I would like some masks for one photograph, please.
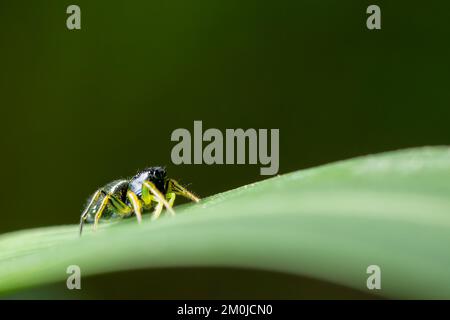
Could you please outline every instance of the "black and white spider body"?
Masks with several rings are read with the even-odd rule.
[[[103,187],[97,190],[89,199],[80,219],[80,236],[82,232],[84,223],[94,223],[94,230],[96,229],[100,219],[104,219],[123,218],[135,215],[138,221],[141,222],[143,212],[153,211],[153,219],[158,219],[164,206],[171,215],[175,214],[172,208],[176,195],[180,195],[193,201],[198,202],[198,198],[174,180],[167,177],[165,168],[161,167],[151,167],[138,172],[135,176],[130,179],[116,180],[107,184]]]

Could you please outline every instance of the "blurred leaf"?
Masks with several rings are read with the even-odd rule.
[[[83,276],[115,271],[156,267],[203,266],[218,266],[262,269],[286,272],[315,278],[339,284],[367,292],[366,282],[368,275],[365,271],[369,265],[381,266],[382,289],[377,293],[389,298],[450,298],[450,256],[448,252],[450,241],[450,147],[430,147],[398,151],[357,158],[276,177],[204,199],[200,204],[178,207],[176,218],[165,217],[152,222],[147,215],[140,226],[132,219],[104,225],[94,234],[88,225],[82,238],[78,237],[76,225],[60,226],[14,232],[0,236],[0,293],[59,281],[64,283],[67,277],[66,268],[70,265],[79,265]]]

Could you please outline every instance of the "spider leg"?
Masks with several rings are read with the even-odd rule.
[[[163,204],[162,202],[158,202],[155,208],[151,219],[154,220],[158,219],[160,215],[164,205]]]
[[[89,204],[83,212],[80,219],[79,235],[81,236],[83,229],[84,223],[91,208],[94,203],[97,202],[100,195],[104,194],[105,196],[99,208],[96,212],[94,226],[94,230],[97,228],[98,222],[102,215],[105,208],[110,200],[112,204],[117,211],[118,214],[124,216],[130,213],[131,208],[122,201],[112,194],[107,194],[104,190],[100,189],[96,191]],[[142,207],[141,203],[136,194],[131,191],[127,191],[127,197],[130,202],[139,223],[140,223],[142,219]]]
[[[169,179],[168,188],[169,192],[171,191],[178,195],[180,195],[195,202],[199,202],[200,200],[199,198],[182,186],[176,181],[173,179]]]
[[[156,200],[153,200],[157,202],[157,206],[155,208],[153,213],[152,220],[154,220],[158,219],[161,213],[163,207],[163,203]],[[166,194],[166,198],[168,201],[169,207],[172,208],[176,197],[175,193],[168,193]]]
[[[174,215],[175,213],[167,201],[164,196],[156,187],[153,183],[147,180],[143,182],[142,189],[142,198],[144,202],[144,203],[148,205],[152,200],[156,202],[161,203],[166,207],[170,214]]]
[[[142,206],[141,202],[135,193],[129,190],[127,193],[127,198],[131,204],[133,208],[133,210],[137,218],[139,224],[142,220]]]
[[[166,198],[168,201],[170,207],[172,208],[175,200],[176,198],[176,194],[174,192],[170,192],[166,194]]]
[[[108,203],[111,202],[111,203],[116,210],[119,215],[124,216],[128,215],[132,210],[133,209],[128,206],[122,201],[114,195],[110,193],[106,193],[105,191],[101,190],[102,193],[105,194],[105,198],[103,199],[99,209],[97,211],[95,215],[94,221],[94,225],[93,227],[94,231],[97,229],[98,223]]]
[[[100,189],[96,191],[91,200],[89,204],[83,212],[80,218],[79,233],[80,237],[81,236],[83,228],[84,223],[85,219],[86,221],[87,215],[92,206],[98,199],[101,194],[102,194],[103,190]]]

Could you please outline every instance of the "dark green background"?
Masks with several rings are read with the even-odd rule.
[[[206,196],[262,179],[258,166],[192,165],[173,166],[170,159],[171,148],[170,133],[177,128],[192,129],[194,120],[202,120],[205,128],[280,128],[280,174],[355,156],[413,146],[448,144],[450,136],[449,118],[450,30],[449,20],[450,4],[445,1],[412,2],[408,1],[307,1],[300,0],[254,1],[169,0],[165,1],[0,1],[0,53],[1,159],[2,181],[0,191],[2,204],[0,232],[40,226],[77,223],[86,197],[101,185],[111,180],[132,175],[139,169],[152,165],[166,165],[171,176],[189,185],[199,196]],[[370,31],[366,28],[366,9],[369,4],[379,4],[382,11],[382,30]],[[69,31],[66,27],[66,7],[78,3],[82,12],[82,31]]]

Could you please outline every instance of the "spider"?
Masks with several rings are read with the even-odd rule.
[[[81,237],[84,223],[93,223],[93,229],[96,230],[100,219],[108,219],[129,217],[134,213],[139,223],[142,221],[142,212],[153,209],[153,214],[152,219],[158,219],[164,206],[171,215],[175,214],[172,208],[176,195],[180,195],[198,203],[200,199],[183,187],[176,181],[166,176],[166,169],[162,167],[150,167],[138,172],[133,178],[112,181],[99,189],[89,198],[88,203],[83,212],[80,219],[79,233]]]

